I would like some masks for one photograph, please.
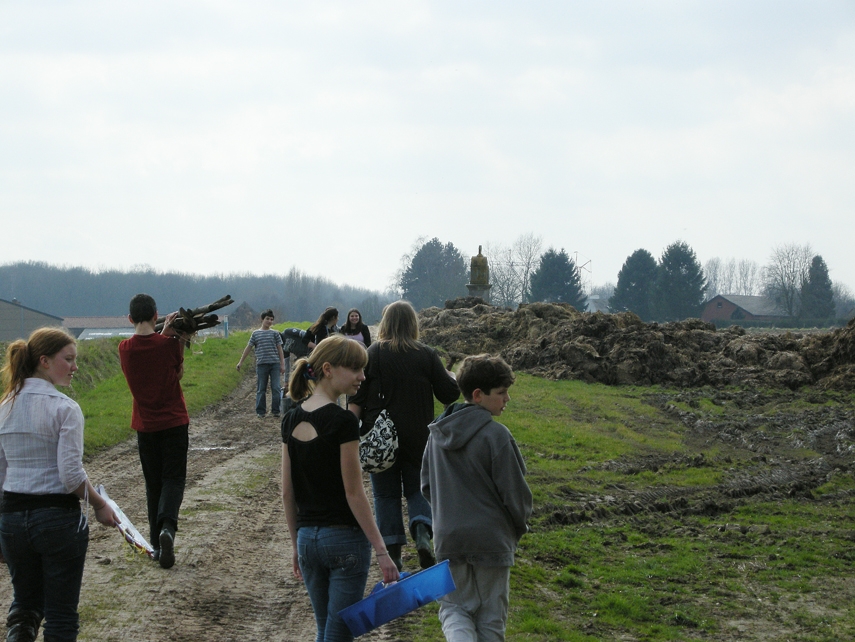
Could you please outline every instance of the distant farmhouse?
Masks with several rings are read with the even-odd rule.
[[[73,336],[79,340],[84,340],[115,336],[132,336],[134,329],[127,316],[105,317],[61,317],[49,314],[20,305],[16,300],[8,301],[0,298],[0,341],[9,342],[20,338],[25,339],[35,330],[42,327],[63,327]]]
[[[608,298],[602,298],[598,295],[589,295],[586,300],[587,306],[586,310],[589,312],[596,312],[609,313]]]
[[[63,318],[35,310],[22,305],[16,300],[8,301],[0,298],[0,341],[10,342],[20,338],[26,339],[34,329],[47,326],[56,327],[62,326]]]
[[[725,321],[746,321],[775,322],[789,317],[782,313],[774,301],[764,296],[730,295],[717,295],[706,303],[701,314],[701,320],[706,322]]]
[[[248,303],[244,301],[228,316],[229,326],[234,329],[251,329],[256,327],[259,323],[259,318],[258,314]]]
[[[127,316],[96,316],[94,317],[66,317],[63,322],[63,326],[75,337],[79,340],[86,340],[120,336],[121,337],[129,337],[133,335],[134,329]]]

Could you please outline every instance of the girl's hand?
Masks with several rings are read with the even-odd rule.
[[[378,564],[382,572],[384,585],[399,580],[399,572],[396,565],[392,560],[390,556],[386,553],[377,557]]]
[[[292,563],[293,573],[296,578],[302,582],[303,580],[303,576],[299,564],[298,552],[295,549],[292,554]]]
[[[118,526],[119,521],[113,509],[106,502],[100,507],[93,510],[97,521],[102,524],[108,526]]]

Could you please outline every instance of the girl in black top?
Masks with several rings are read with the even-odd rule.
[[[333,329],[337,323],[338,319],[338,310],[334,307],[327,307],[317,320],[306,332],[302,340],[307,347],[311,350],[324,339],[332,334]]]
[[[350,631],[338,615],[339,611],[362,599],[367,580],[371,548],[374,547],[384,582],[398,580],[398,571],[388,552],[375,522],[364,490],[358,453],[359,435],[358,421],[352,413],[336,405],[335,400],[342,394],[354,395],[364,378],[363,369],[367,362],[367,353],[361,345],[338,334],[321,341],[310,355],[297,361],[289,383],[290,398],[303,401],[284,416],[282,423],[282,495],[288,529],[292,543],[292,564],[294,575],[305,583],[316,618],[319,640],[352,640]]]

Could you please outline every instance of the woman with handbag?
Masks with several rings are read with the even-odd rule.
[[[305,583],[314,612],[318,631],[316,641],[348,641],[354,639],[338,612],[362,599],[367,581],[373,545],[384,582],[396,581],[399,575],[375,522],[364,490],[358,452],[359,440],[358,420],[350,412],[336,405],[335,400],[342,394],[355,394],[364,379],[363,369],[368,359],[364,346],[339,334],[321,341],[308,357],[297,360],[289,384],[290,397],[301,402],[282,418],[282,498],[293,551],[292,564],[294,575]]]
[[[384,408],[395,426],[399,443],[398,453],[393,465],[385,471],[371,474],[376,520],[388,550],[398,568],[402,568],[402,547],[407,541],[403,521],[402,496],[406,499],[409,518],[409,533],[416,544],[420,567],[427,568],[436,562],[431,548],[432,531],[432,516],[429,504],[421,494],[420,477],[422,457],[429,435],[428,425],[434,418],[434,396],[443,404],[453,403],[459,396],[459,389],[453,374],[445,369],[436,351],[419,341],[418,317],[408,301],[396,301],[385,307],[378,331],[378,338],[368,349],[369,362],[365,382],[350,400],[349,408],[362,420],[362,433],[368,432]]]

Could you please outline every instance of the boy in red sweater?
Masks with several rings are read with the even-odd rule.
[[[150,529],[150,540],[155,549],[155,558],[163,568],[170,568],[175,563],[174,540],[178,522],[178,514],[184,493],[187,463],[189,418],[180,384],[183,373],[183,343],[172,326],[177,313],[167,315],[161,334],[155,331],[158,316],[155,300],[147,294],[138,294],[131,299],[128,318],[134,325],[135,331],[132,337],[119,343],[119,351],[121,366],[133,397],[132,427],[137,433],[139,452],[146,489],[148,518]]]

